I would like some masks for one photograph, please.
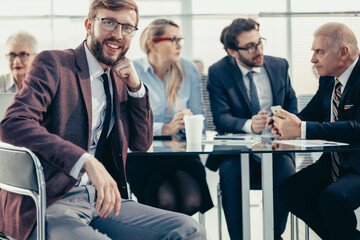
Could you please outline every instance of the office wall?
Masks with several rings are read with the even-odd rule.
[[[309,0],[291,1],[291,12],[285,12],[288,6],[286,0],[255,0],[251,1],[235,0],[192,0],[191,15],[182,16],[182,0],[138,0],[141,17],[139,25],[139,32],[135,35],[128,55],[132,58],[137,58],[145,56],[140,50],[139,39],[142,29],[156,17],[169,17],[173,19],[183,28],[183,17],[192,18],[192,34],[185,41],[184,49],[188,44],[192,44],[191,58],[203,60],[206,69],[226,54],[220,43],[219,38],[222,29],[237,17],[252,17],[257,19],[261,25],[260,29],[263,37],[267,38],[265,49],[265,54],[287,58],[291,64],[291,75],[293,86],[298,94],[304,94],[315,93],[317,86],[317,81],[310,62],[311,54],[312,33],[317,27],[326,22],[336,21],[348,24],[360,39],[360,18],[354,14],[354,0],[330,1],[321,0],[317,1]],[[39,42],[39,50],[74,48],[85,39],[84,21],[86,17],[90,0],[20,0],[16,1],[10,0],[1,0],[0,15],[0,74],[8,72],[8,64],[5,58],[5,41],[9,35],[20,30],[25,30],[35,35]],[[291,38],[288,37],[287,15],[291,15]],[[291,45],[290,54],[288,50],[289,38]]]

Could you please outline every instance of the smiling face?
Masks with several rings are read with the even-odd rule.
[[[180,55],[182,46],[181,44],[174,41],[167,40],[165,41],[161,41],[153,44],[154,48],[152,50],[155,55],[156,55],[165,62],[172,64],[180,61]],[[161,38],[181,38],[180,32],[180,28],[171,25],[167,25],[165,28],[165,32]]]
[[[262,45],[258,45],[255,52],[250,53],[248,50],[238,50],[228,49],[228,53],[235,58],[238,63],[242,66],[248,69],[252,69],[254,67],[258,67],[263,66],[264,53],[263,52],[263,47]],[[238,43],[238,47],[245,48],[252,47],[260,43],[262,39],[258,30],[254,29],[249,31],[245,31],[239,34],[236,38]]]
[[[85,26],[87,30],[88,35],[87,40],[87,45],[89,49],[99,62],[101,66],[105,69],[109,66],[113,66],[119,60],[124,57],[130,46],[131,41],[132,37],[124,35],[122,31],[122,27],[120,23],[114,31],[108,31],[103,29],[101,25],[101,21],[93,19],[87,19],[85,22]],[[97,10],[96,15],[97,18],[107,18],[121,23],[130,25],[135,27],[136,21],[136,12],[133,10],[125,8],[113,11],[101,8]]]
[[[329,45],[328,36],[323,35],[315,36],[312,47],[313,55],[311,61],[315,66],[320,76],[333,76],[337,77],[341,75],[342,71],[341,54],[341,49],[335,51],[334,48]]]
[[[26,53],[30,54],[26,59],[22,60],[21,60],[19,56],[15,57],[14,61],[9,60],[9,66],[11,73],[15,79],[23,79],[25,76],[35,56],[32,51],[30,46],[28,44],[24,43],[12,43],[9,49],[8,48],[8,53],[13,53],[17,55],[21,55],[19,54],[22,53]]]

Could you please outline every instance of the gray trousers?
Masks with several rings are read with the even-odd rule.
[[[72,239],[79,240],[84,239],[88,240],[93,239],[124,239],[128,240],[135,239],[153,240],[158,239],[186,239],[199,240],[206,239],[205,231],[199,223],[189,216],[182,214],[163,210],[143,205],[131,200],[122,200],[120,213],[117,217],[112,213],[106,218],[102,218],[98,217],[99,212],[95,210],[96,194],[95,186],[90,185],[75,187],[62,198],[46,209],[46,234],[48,240],[67,239]],[[36,229],[35,228],[28,239],[36,240]]]

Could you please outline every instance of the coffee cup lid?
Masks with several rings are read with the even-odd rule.
[[[184,119],[189,119],[204,120],[205,119],[203,115],[202,114],[199,114],[195,115],[185,115],[183,119],[186,120]]]

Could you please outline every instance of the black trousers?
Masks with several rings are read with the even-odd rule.
[[[279,195],[281,200],[286,207],[298,217],[300,218],[323,239],[328,240],[343,240],[360,239],[360,232],[356,229],[357,221],[354,212],[360,205],[360,176],[353,171],[349,170],[343,173],[341,177],[335,182],[331,179],[331,162],[330,155],[327,153],[328,157],[322,157],[319,161],[300,171],[288,179],[280,186]]]
[[[224,212],[228,228],[229,235],[232,240],[238,240],[242,239],[242,208],[241,204],[242,200],[241,184],[240,155],[223,156],[225,158],[219,166],[220,184],[222,192],[222,200]],[[279,239],[282,233],[284,232],[288,215],[288,211],[281,203],[278,196],[278,190],[281,183],[295,173],[295,166],[293,154],[284,153],[280,154],[273,154],[273,179],[274,201],[274,233],[275,239]],[[261,163],[256,161],[253,157],[250,157],[250,189],[261,189]]]
[[[170,180],[178,169],[189,174],[198,183],[200,187],[202,200],[200,208],[200,212],[204,213],[213,207],[213,205],[206,179],[205,169],[198,155],[146,155],[144,156],[128,156],[126,169],[127,175],[127,179],[130,185],[131,190],[136,196],[140,203],[152,206],[157,200],[156,194],[157,194],[159,186],[166,180]]]

